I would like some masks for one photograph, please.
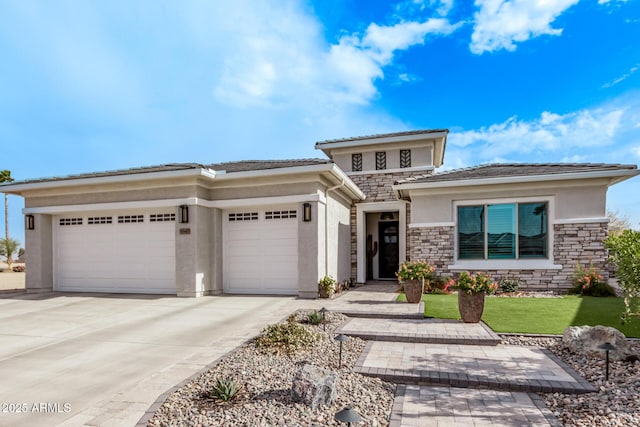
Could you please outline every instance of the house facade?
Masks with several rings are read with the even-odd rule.
[[[495,278],[520,277],[530,289],[567,290],[576,263],[592,264],[606,276],[604,239],[607,234],[606,193],[609,186],[638,174],[636,165],[578,164],[511,164],[485,165],[453,171],[435,172],[443,164],[448,130],[425,130],[317,142],[316,147],[328,158],[273,161],[249,161],[214,164],[178,164],[17,182],[3,185],[1,191],[25,197],[26,285],[28,291],[157,293],[194,297],[213,294],[284,294],[316,299],[318,280],[328,274],[340,281],[395,280],[395,271],[403,260],[426,259],[444,276],[467,270],[489,271]]]

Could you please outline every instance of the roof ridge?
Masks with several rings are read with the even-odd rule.
[[[342,138],[321,140],[316,142],[316,145],[320,144],[333,143],[352,141],[381,138],[399,136],[406,136],[413,135],[435,133],[444,132],[448,133],[450,131],[444,127],[440,129],[428,129],[414,130],[398,132],[382,133]]]

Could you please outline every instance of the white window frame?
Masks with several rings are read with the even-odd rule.
[[[534,196],[532,197],[504,198],[453,201],[453,207],[454,231],[454,263],[448,266],[449,269],[454,271],[479,270],[504,270],[511,269],[515,270],[538,269],[561,269],[563,266],[554,264],[554,240],[555,196]],[[547,258],[529,259],[458,259],[458,253],[459,246],[458,237],[458,207],[469,206],[504,204],[511,204],[513,203],[546,203],[548,211],[547,222],[548,229],[547,236]]]

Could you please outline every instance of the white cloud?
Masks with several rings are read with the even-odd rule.
[[[637,64],[629,69],[629,71],[625,73],[621,76],[603,85],[602,88],[609,88],[618,84],[622,82],[633,75],[633,74],[639,70],[640,70],[640,64]]]
[[[516,44],[543,35],[552,35],[557,36],[562,33],[562,29],[552,28],[551,25],[557,17],[580,0],[476,0],[475,4],[479,9],[474,16],[475,23],[469,50],[476,54],[481,54],[485,52],[492,52],[503,49],[513,52],[516,48]]]
[[[384,78],[384,68],[392,63],[395,52],[422,44],[429,35],[444,36],[452,33],[459,27],[442,18],[434,18],[421,22],[401,22],[395,25],[387,26],[371,23],[363,35],[351,34],[342,36],[337,43],[327,46],[321,37],[320,24],[301,10],[291,7],[280,10],[254,7],[247,11],[248,15],[233,28],[233,36],[228,35],[232,48],[224,60],[224,71],[216,86],[214,93],[219,101],[241,106],[260,105],[278,105],[282,103],[297,103],[308,106],[310,98],[315,98],[313,105],[366,104],[377,96],[376,80]],[[276,19],[277,25],[270,24]]]
[[[451,145],[463,147],[474,145],[479,155],[486,159],[516,154],[525,156],[531,153],[563,151],[610,145],[615,142],[615,138],[622,126],[622,118],[625,111],[621,108],[601,108],[593,110],[586,110],[562,115],[544,111],[538,119],[527,121],[519,120],[514,116],[504,122],[479,129],[457,133],[452,132],[448,138]]]

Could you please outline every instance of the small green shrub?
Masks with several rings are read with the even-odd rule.
[[[324,276],[319,282],[319,290],[325,294],[323,296],[331,297],[336,291],[336,280],[331,276]]]
[[[308,322],[313,325],[316,325],[321,323],[323,319],[323,315],[319,312],[314,310],[308,314]]]
[[[312,345],[318,340],[318,335],[308,330],[301,324],[293,322],[286,322],[277,324],[269,325],[265,328],[255,342],[257,348],[268,349],[277,353],[282,352],[289,354],[295,353],[298,349]]]
[[[242,385],[237,382],[233,379],[229,377],[223,378],[217,378],[210,391],[209,392],[209,397],[219,402],[228,402],[232,400],[237,397],[242,389]]]
[[[615,296],[615,292],[612,287],[602,280],[602,276],[597,272],[596,268],[591,265],[588,269],[584,269],[579,262],[575,269],[572,277],[574,286],[570,291],[571,294],[576,294],[581,295],[598,297]]]
[[[625,307],[621,317],[623,323],[630,321],[633,317],[640,318],[640,232],[633,230],[624,230],[623,232],[610,235],[605,241],[605,246],[610,250],[610,260],[616,265],[616,275],[623,290]]]
[[[447,290],[447,285],[449,278],[447,277],[434,277],[429,283],[425,283],[425,293],[432,294],[450,294],[451,292]]]
[[[520,279],[516,278],[505,278],[501,280],[500,279],[499,286],[503,293],[504,292],[515,292],[519,289],[522,282]]]

